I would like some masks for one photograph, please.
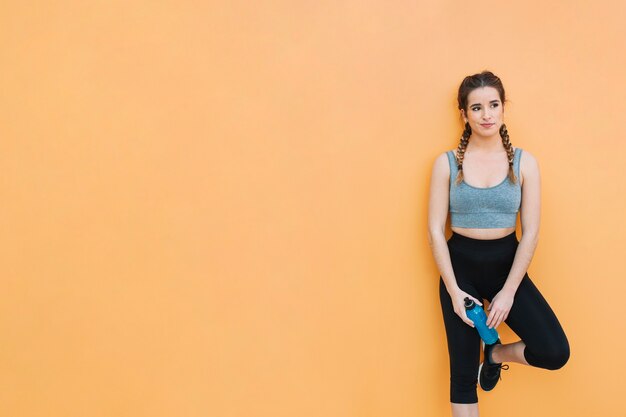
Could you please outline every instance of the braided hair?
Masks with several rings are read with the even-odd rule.
[[[500,79],[490,71],[485,70],[480,73],[465,77],[459,88],[458,95],[458,108],[467,112],[467,98],[470,92],[477,88],[488,86],[498,90],[503,106],[505,101],[505,93],[504,88]],[[463,162],[465,153],[472,131],[467,121],[455,155],[457,164],[458,172],[455,182],[456,185],[460,184],[463,179]],[[517,177],[515,176],[513,164],[514,158],[514,151],[505,124],[502,124],[499,131],[503,145],[507,153],[509,164],[508,178],[512,183],[517,183]]]

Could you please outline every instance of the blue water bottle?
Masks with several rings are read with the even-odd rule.
[[[499,338],[498,334],[495,328],[489,328],[486,323],[487,319],[486,314],[481,306],[477,304],[467,296],[465,299],[465,305],[467,317],[474,323],[475,327],[478,331],[480,336],[486,345],[494,344]]]

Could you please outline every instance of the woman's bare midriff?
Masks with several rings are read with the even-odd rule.
[[[451,227],[451,230],[461,235],[472,238],[477,239],[483,240],[496,239],[501,238],[507,236],[515,231],[517,227],[503,228],[495,228],[483,229],[467,228]]]

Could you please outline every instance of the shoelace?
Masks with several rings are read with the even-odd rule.
[[[506,364],[496,363],[498,364],[486,364],[485,375],[487,378],[492,379],[497,376],[500,375],[500,381],[502,378],[500,372],[500,370],[508,370],[510,365]]]

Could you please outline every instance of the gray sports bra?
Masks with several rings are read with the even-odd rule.
[[[517,214],[521,206],[521,187],[519,181],[519,164],[522,148],[515,148],[513,169],[518,181],[514,185],[507,177],[499,184],[491,187],[483,188],[472,186],[463,181],[457,186],[455,183],[458,171],[454,151],[447,151],[450,167],[450,185],[449,208],[452,226],[464,228],[503,228],[516,226]]]

